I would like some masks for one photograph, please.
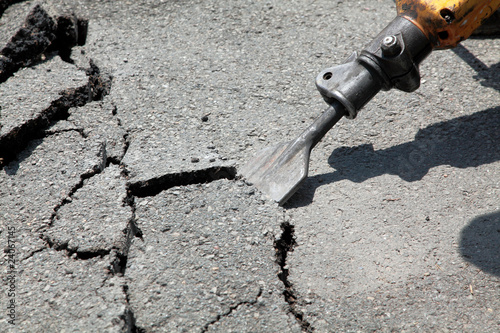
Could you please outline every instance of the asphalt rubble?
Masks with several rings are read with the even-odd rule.
[[[2,289],[0,331],[29,332],[491,332],[500,331],[500,148],[500,41],[489,36],[472,37],[456,49],[434,53],[421,65],[422,85],[416,93],[385,92],[376,97],[354,121],[342,120],[313,151],[309,179],[282,208],[240,177],[237,170],[260,149],[296,137],[326,106],[314,88],[314,77],[323,68],[340,63],[355,50],[360,50],[395,14],[394,2],[384,0],[349,3],[341,1],[230,1],[62,1],[0,1],[0,233]]]

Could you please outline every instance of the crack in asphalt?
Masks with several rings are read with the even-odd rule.
[[[100,173],[105,169],[106,153],[105,144],[102,142],[100,151],[101,161],[99,165],[94,166],[94,169],[86,173],[80,175],[80,181],[75,185],[71,189],[65,198],[63,198],[61,202],[55,206],[51,215],[48,225],[44,225],[40,227],[37,231],[42,231],[52,226],[54,221],[57,216],[58,211],[65,205],[72,202],[72,198],[75,193],[85,185],[85,181],[91,178]],[[43,240],[48,241],[48,238]],[[49,244],[50,248],[52,246]]]
[[[292,252],[296,244],[294,226],[287,222],[283,222],[281,225],[282,233],[279,239],[275,240],[275,249],[277,262],[280,268],[278,275],[279,280],[282,282],[285,288],[283,292],[285,300],[289,305],[289,309],[300,325],[303,332],[309,333],[314,331],[314,329],[309,322],[306,321],[302,312],[297,307],[297,295],[291,283],[288,279],[289,273],[287,266],[287,257],[289,252]]]
[[[128,291],[129,289],[128,285],[123,285],[123,293],[124,293],[127,306],[127,308],[125,311],[124,318],[123,318],[127,324],[128,330],[127,328],[127,332],[132,333],[141,333],[145,332],[145,330],[141,328],[136,326],[136,320],[135,315],[132,309],[131,308],[129,299],[129,295]]]
[[[22,262],[32,257],[37,253],[41,252],[47,249],[46,247],[41,247],[37,249],[32,251],[25,256],[20,259],[19,261]]]
[[[230,315],[235,311],[241,306],[246,305],[253,305],[257,303],[259,298],[262,294],[262,288],[259,288],[259,291],[254,300],[248,301],[242,301],[235,305],[230,307],[225,313],[217,315],[216,319],[208,323],[203,327],[201,331],[202,333],[207,332],[210,326],[215,324],[221,320],[221,319]]]
[[[74,259],[85,260],[93,259],[98,257],[103,258],[111,253],[112,249],[102,249],[94,251],[76,251],[68,249],[68,243],[60,244],[56,244],[48,238],[44,237],[43,240],[48,244],[49,248],[52,248],[57,251],[66,251],[66,255]]]
[[[216,180],[225,179],[231,180],[235,179],[237,172],[236,168],[232,166],[216,166],[209,168],[189,171],[172,174],[167,174],[144,181],[133,182],[129,184],[129,189],[134,196],[141,197],[155,196],[156,195],[163,191],[176,186],[185,186],[195,184],[199,184],[208,183]]]
[[[126,196],[124,199],[123,204],[129,206],[131,210],[131,215],[127,227],[127,235],[125,245],[123,246],[122,253],[118,253],[115,259],[111,264],[110,271],[111,275],[116,275],[125,276],[128,259],[128,253],[130,249],[133,237],[137,237],[142,239],[143,235],[142,231],[138,226],[136,222],[136,207],[135,198],[130,189],[130,185],[126,184]],[[126,304],[125,312],[122,317],[126,324],[127,332],[132,333],[141,333],[146,331],[136,325],[137,319],[130,303],[129,288],[128,284],[124,284],[122,289],[125,296]],[[106,163],[107,168],[111,163],[120,166],[121,170],[121,176],[126,179],[128,178],[130,172],[122,161],[126,154],[130,146],[130,131],[125,129],[123,148],[123,153],[120,159],[116,158],[107,158]],[[122,122],[118,114],[118,109],[116,105],[113,105],[112,114],[116,120],[118,126],[124,129]]]
[[[117,261],[112,264],[112,268],[111,272],[116,275],[117,274],[124,276],[125,274],[128,258],[128,254],[131,244],[133,238],[136,237],[142,239],[143,235],[142,231],[138,226],[136,222],[136,211],[135,198],[130,192],[127,187],[127,195],[124,200],[124,204],[131,208],[131,216],[128,222],[126,231],[127,233],[126,241],[121,253],[117,255]],[[123,169],[125,173],[126,169]]]
[[[50,46],[47,51],[57,50],[56,51],[63,61],[73,64],[74,62],[71,58],[71,51],[74,46],[81,46],[85,45],[88,31],[88,19],[80,18],[74,14],[70,15],[60,16],[56,18],[56,38]]]
[[[83,139],[87,138],[87,136],[84,132],[84,129],[82,128],[69,128],[71,129],[67,129],[49,130],[45,130],[44,133],[44,137],[50,136],[51,135],[55,135],[67,132],[77,132]]]

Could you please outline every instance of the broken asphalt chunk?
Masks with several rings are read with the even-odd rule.
[[[245,327],[237,325],[239,320],[248,322],[249,318],[255,318],[247,331],[266,331],[265,328],[279,328],[280,332],[301,331],[282,296],[281,283],[277,277],[279,267],[275,262],[272,235],[263,232],[274,226],[280,218],[274,203],[263,201],[252,193],[249,186],[240,181],[219,180],[211,183],[172,188],[153,197],[137,199],[136,206],[137,223],[143,234],[142,239],[134,238],[129,253],[126,272],[130,305],[137,318],[137,327],[146,331],[160,328],[166,331],[206,331],[218,328],[238,327],[238,331],[245,331]]]

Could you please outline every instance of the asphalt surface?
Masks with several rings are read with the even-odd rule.
[[[341,63],[354,51],[359,51],[396,15],[393,1],[193,1],[45,1],[0,1],[0,208],[1,286],[0,331],[17,332],[500,332],[500,39],[487,36],[473,37],[454,50],[434,52],[421,64],[421,88],[412,94],[395,91],[379,93],[354,120],[342,119],[312,152],[308,180],[282,208],[237,175],[240,167],[262,148],[295,138],[326,106],[313,84],[321,69]]]

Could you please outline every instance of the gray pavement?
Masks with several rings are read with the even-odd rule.
[[[396,12],[393,1],[205,1],[134,1],[0,1],[0,79],[0,245],[2,249],[0,331],[27,332],[499,332],[500,328],[500,56],[500,39],[483,37],[467,40],[457,49],[432,53],[421,66],[422,86],[412,95],[395,91],[381,93],[352,121],[342,119],[312,152],[309,179],[283,208],[237,177],[239,168],[261,148],[296,137],[326,106],[313,85],[316,74],[358,51],[392,19]]]

